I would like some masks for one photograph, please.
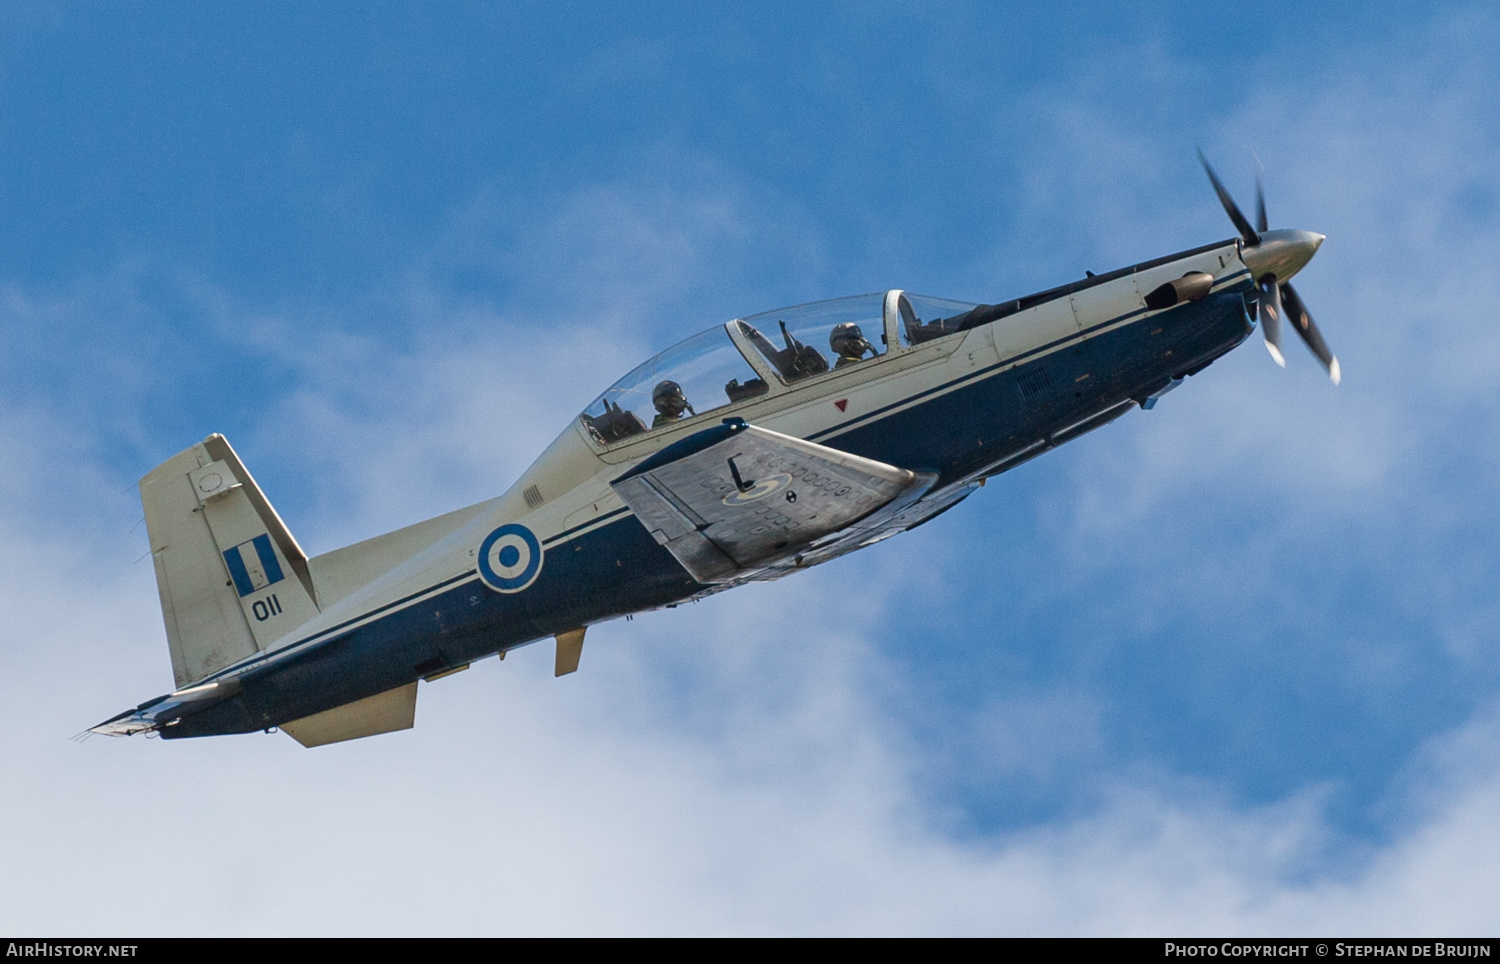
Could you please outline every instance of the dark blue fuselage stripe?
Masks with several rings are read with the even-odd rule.
[[[477,570],[470,570],[378,607],[277,649],[274,654],[256,654],[262,658],[278,654],[323,640],[359,622],[376,617],[461,581],[477,576]],[[628,513],[628,507],[621,507],[587,522],[563,531],[545,541],[544,546],[552,546],[588,527],[601,524]],[[205,683],[233,671],[245,668],[245,663],[227,668],[206,678]],[[237,552],[230,566],[239,561]],[[249,586],[248,574],[244,585]],[[253,658],[249,665],[254,666]]]
[[[627,507],[621,507],[617,509],[599,516],[594,519],[563,531],[543,541],[544,547],[549,547],[586,528],[604,522],[629,511]]]
[[[1124,322],[1138,315],[1142,315],[1151,309],[1143,307],[1112,318],[1040,346],[1020,353],[942,384],[907,397],[807,436],[808,442],[824,439],[895,409],[929,396],[992,375],[1001,369],[1037,355],[1079,340],[1083,340],[1102,329]],[[1246,270],[1227,276],[1218,286],[1222,290],[1231,282],[1250,273]]]
[[[458,575],[368,611],[329,628],[319,631],[269,653],[262,652],[242,663],[224,669],[205,678],[200,682],[209,682],[235,671],[254,666],[257,661],[263,661],[316,641],[347,628],[355,623],[386,613],[394,608],[410,603],[419,598],[463,580],[477,577],[477,570],[469,570]]]

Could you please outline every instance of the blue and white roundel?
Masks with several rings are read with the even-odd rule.
[[[517,524],[508,524],[493,531],[483,540],[478,553],[478,571],[483,582],[491,588],[503,593],[513,593],[525,589],[535,580],[541,569],[543,561],[543,550],[537,538],[527,527]]]

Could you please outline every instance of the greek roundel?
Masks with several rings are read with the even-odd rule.
[[[535,580],[541,569],[543,561],[543,550],[537,538],[527,527],[517,524],[508,524],[493,531],[483,540],[478,552],[478,570],[483,583],[501,593],[513,593],[525,589]]]

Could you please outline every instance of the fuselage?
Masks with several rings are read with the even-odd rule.
[[[1243,341],[1253,329],[1254,283],[1237,241],[1225,241],[976,311],[964,328],[914,344],[902,336],[899,317],[888,306],[879,354],[784,385],[762,360],[750,359],[766,386],[757,396],[608,441],[576,418],[502,497],[310,562],[320,613],[263,651],[208,678],[234,681],[236,695],[162,729],[166,738],[244,732],[268,728],[463,667],[483,657],[630,613],[679,604],[734,585],[698,583],[618,498],[610,483],[663,448],[730,417],[896,467],[934,474],[937,480],[904,518],[907,529],[951,507],[989,478],[1157,398]],[[1195,272],[1212,277],[1193,298],[1153,309],[1149,295]],[[380,574],[369,580],[349,574],[354,551]],[[491,552],[501,530],[520,533],[515,549]],[[774,578],[801,567],[801,560],[747,578]]]

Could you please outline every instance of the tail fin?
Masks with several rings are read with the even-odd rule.
[[[139,482],[176,683],[179,688],[263,649],[319,612],[305,555],[225,438],[216,434],[156,467]]]

